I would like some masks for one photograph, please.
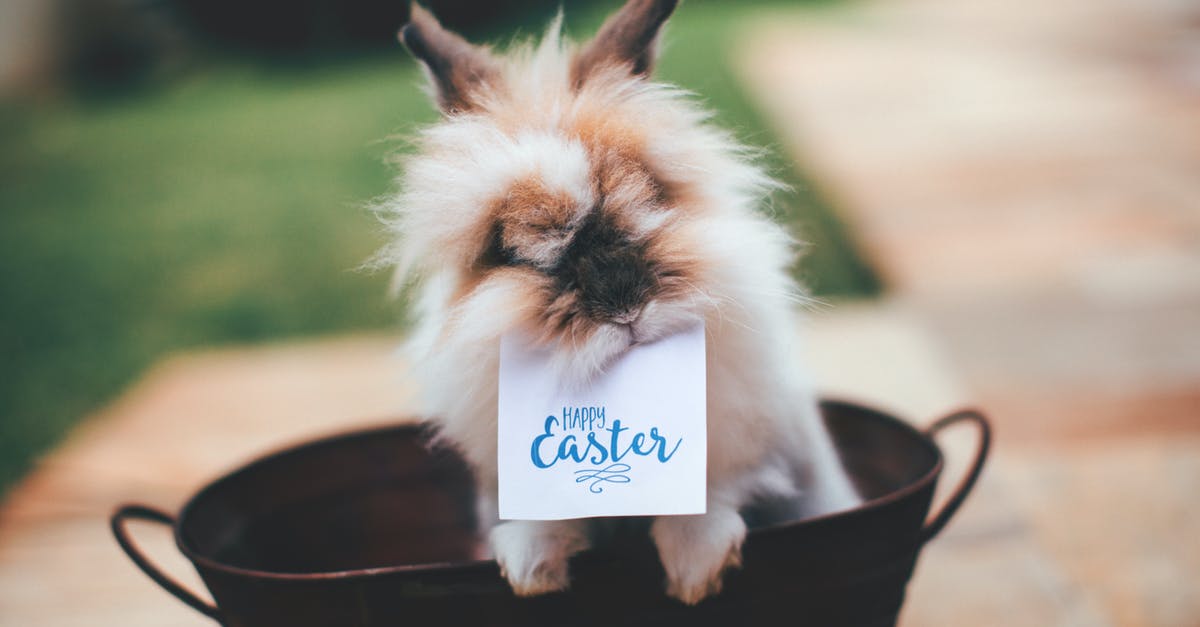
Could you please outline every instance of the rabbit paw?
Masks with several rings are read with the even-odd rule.
[[[504,576],[518,596],[533,596],[565,590],[569,587],[568,561],[571,556],[587,548],[589,544],[585,528],[577,521],[510,521],[498,525],[492,530],[490,538],[493,552]]]
[[[651,531],[667,576],[667,594],[688,605],[695,605],[707,597],[719,593],[722,587],[722,576],[727,569],[741,566],[741,547],[746,535],[745,523],[735,509],[717,509],[703,515],[662,517],[655,521]]]

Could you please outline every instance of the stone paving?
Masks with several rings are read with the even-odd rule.
[[[1118,0],[970,0],[894,0],[774,14],[748,24],[739,66],[749,86],[785,135],[786,146],[833,201],[882,275],[894,304],[923,325],[969,394],[998,422],[999,451],[992,488],[970,506],[995,525],[995,532],[933,545],[918,575],[905,625],[1065,625],[1188,626],[1200,624],[1200,352],[1200,48],[1200,6],[1186,2]],[[1012,506],[1008,519],[992,509]]]

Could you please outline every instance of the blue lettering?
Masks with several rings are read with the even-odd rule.
[[[591,463],[599,465],[605,462],[608,457],[608,451],[596,439],[596,432],[590,432],[587,437],[589,444],[589,451],[594,447],[598,453],[590,458]]]
[[[634,436],[628,450],[630,450],[640,456],[648,456],[653,450],[647,450],[643,451],[641,447],[645,440],[645,435],[642,433],[636,433]]]
[[[558,449],[558,460],[572,459],[577,463],[583,461],[584,455],[580,454],[578,448],[575,444],[576,438],[574,435],[567,435],[561,443]]]
[[[669,453],[665,453],[667,440],[659,434],[658,429],[655,427],[650,429],[650,435],[655,444],[652,448],[658,448],[658,461],[665,463],[675,454],[682,442],[682,439],[679,439]]]
[[[558,435],[554,430],[561,426],[563,430],[606,423],[603,408],[577,408],[563,407],[563,420],[553,415],[547,416],[543,424],[543,432],[534,438],[530,450],[531,462],[538,468],[544,469],[552,467],[559,461],[571,460],[576,463],[588,462],[598,465],[608,462],[616,463],[631,453],[641,457],[655,456],[661,463],[666,463],[676,454],[682,443],[681,438],[668,450],[669,440],[660,434],[657,427],[651,428],[649,433],[634,433],[626,445],[622,446],[622,433],[630,430],[615,419],[607,429],[591,429],[586,433],[586,445],[581,452],[579,438],[572,434],[564,435],[555,447],[554,440]],[[554,447],[553,456],[548,460],[543,453],[543,448],[548,445]],[[608,431],[607,445],[601,440],[600,431]],[[595,410],[596,414],[586,415],[590,410]]]
[[[547,417],[544,423],[544,432],[533,440],[531,451],[531,455],[532,461],[536,467],[545,469],[551,467],[557,460],[557,458],[547,463],[542,461],[540,450],[542,442],[553,437],[552,428],[559,421],[552,415]]]
[[[628,451],[621,453],[618,444],[619,436],[622,431],[628,430],[622,427],[620,420],[614,420],[612,426],[607,429],[611,434],[611,444],[608,450],[611,455],[614,462],[619,462]]]

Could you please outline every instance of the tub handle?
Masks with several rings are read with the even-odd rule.
[[[142,520],[174,527],[174,518],[166,513],[149,507],[138,505],[123,505],[110,517],[110,524],[113,535],[120,546],[132,561],[150,578],[168,592],[197,611],[221,623],[222,621],[218,608],[200,598],[195,594],[163,573],[157,566],[153,564],[131,540],[126,524],[128,520]]]
[[[974,459],[968,472],[939,511],[927,521],[921,533],[921,544],[926,543],[939,534],[957,511],[973,488],[985,464],[991,445],[991,427],[985,416],[977,410],[969,409],[956,412],[936,421],[925,429],[926,436],[932,439],[945,429],[958,423],[967,422],[974,423],[979,432],[979,440]]]

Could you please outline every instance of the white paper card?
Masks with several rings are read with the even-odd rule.
[[[499,516],[506,520],[553,520],[607,516],[644,516],[706,513],[706,412],[705,335],[703,325],[646,345],[635,345],[585,390],[568,390],[555,377],[548,351],[534,348],[520,333],[502,337],[499,375],[498,440]]]

